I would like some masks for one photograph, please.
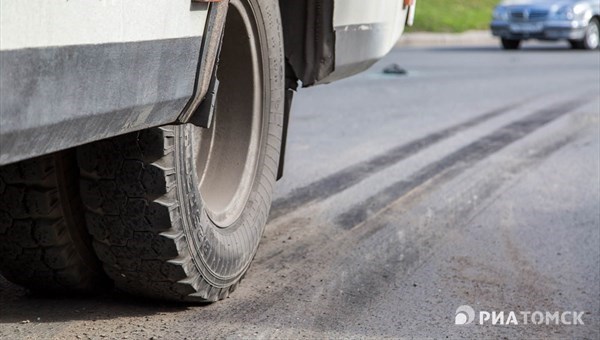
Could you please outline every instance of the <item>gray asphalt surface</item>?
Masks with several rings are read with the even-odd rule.
[[[280,181],[267,230],[254,263],[240,287],[230,298],[208,306],[184,306],[138,300],[117,292],[94,298],[38,298],[0,279],[0,338],[292,338],[415,337],[456,338],[507,337],[548,338],[579,337],[599,339],[600,331],[600,53],[567,50],[565,45],[529,45],[519,52],[505,52],[495,47],[397,49],[364,74],[335,84],[299,91],[293,105],[284,180]],[[583,325],[454,325],[455,311],[459,305],[470,305],[477,311],[583,311]],[[407,76],[385,75],[380,71],[393,62],[408,70]]]

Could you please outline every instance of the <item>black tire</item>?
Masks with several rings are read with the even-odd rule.
[[[597,18],[592,18],[588,25],[586,28],[584,39],[580,40],[570,40],[569,43],[573,49],[592,50],[598,49],[600,46],[600,23]]]
[[[92,249],[91,238],[84,225],[83,208],[79,200],[78,177],[77,166],[72,152],[62,152],[5,166],[0,169],[0,271],[6,279],[40,293],[88,293],[100,291],[107,286],[109,281],[102,271],[101,266]]]
[[[81,187],[83,200],[88,210],[86,217],[90,233],[94,236],[94,247],[107,273],[119,288],[137,295],[177,301],[215,301],[227,297],[235,288],[247,270],[255,254],[267,220],[278,167],[284,104],[284,59],[279,9],[277,0],[231,0],[228,12],[218,74],[220,83],[214,120],[210,129],[202,129],[189,125],[167,126],[125,135],[79,148],[78,156],[82,177]],[[245,61],[252,51],[256,52],[255,64]],[[259,103],[256,110],[252,110],[252,103]]]
[[[521,40],[517,40],[501,38],[501,44],[504,50],[516,50],[520,48]]]
[[[569,40],[569,43],[572,49],[583,49],[582,41],[580,40]]]

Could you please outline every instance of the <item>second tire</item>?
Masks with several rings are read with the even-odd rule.
[[[82,173],[81,194],[87,210],[86,217],[87,226],[94,239],[94,248],[106,271],[118,287],[134,294],[179,301],[215,301],[223,298],[233,291],[247,270],[257,250],[267,219],[277,172],[281,141],[284,101],[284,58],[278,2],[274,0],[230,0],[218,71],[220,83],[215,114],[210,130],[189,125],[167,126],[134,133],[91,144],[78,149],[79,165]]]

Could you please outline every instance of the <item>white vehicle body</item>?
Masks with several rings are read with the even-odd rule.
[[[393,0],[371,0],[367,2],[360,0],[335,0],[333,22],[336,38],[335,71],[321,82],[328,82],[343,78],[364,70],[388,53],[398,40],[403,32],[409,15],[410,7],[404,6],[403,1]]]
[[[198,58],[205,36],[211,3],[186,0],[100,0],[96,1],[78,0],[1,0],[0,8],[0,86],[2,93],[0,100],[0,165],[10,163],[121,134],[177,121],[194,95],[196,81],[201,71],[197,71],[205,56]],[[324,54],[314,57],[327,62],[309,81],[297,74],[304,86],[329,82],[344,78],[365,70],[389,51],[402,33],[412,7],[399,0],[305,0],[319,3],[314,8],[333,8],[333,13],[322,13],[335,37],[331,38]],[[280,7],[295,5],[303,1],[281,1]],[[290,16],[301,14],[292,11],[283,17],[284,27]],[[318,26],[305,21],[306,27]],[[303,65],[298,73],[307,73]],[[292,49],[301,44],[290,43]],[[308,65],[313,61],[301,60]]]

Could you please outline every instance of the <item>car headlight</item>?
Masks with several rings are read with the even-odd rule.
[[[493,15],[492,15],[494,20],[501,20],[505,21],[509,19],[509,12],[506,7],[501,7],[499,6],[494,9]]]
[[[563,19],[572,20],[576,19],[578,20],[582,20],[589,16],[590,10],[589,5],[582,3],[581,4],[571,5],[565,5],[559,8],[555,13],[555,17],[559,19]]]
[[[575,5],[573,9],[573,12],[576,18],[582,20],[587,20],[591,18],[592,14],[592,10],[589,4],[585,3],[582,3]]]
[[[559,19],[565,19],[570,20],[574,19],[574,7],[571,5],[565,5],[561,7],[555,12],[555,17]]]

